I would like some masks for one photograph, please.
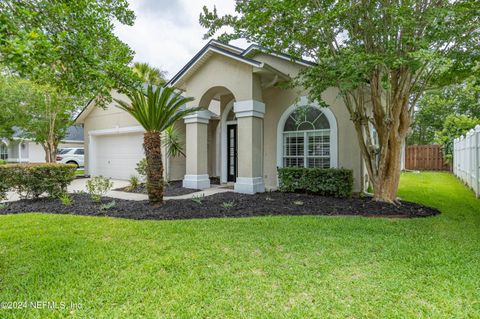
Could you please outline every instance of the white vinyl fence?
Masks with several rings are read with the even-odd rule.
[[[477,125],[474,129],[470,130],[466,135],[454,140],[454,149],[453,170],[454,174],[466,184],[473,189],[477,197],[480,197],[480,125]]]

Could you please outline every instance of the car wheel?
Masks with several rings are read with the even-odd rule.
[[[70,161],[65,164],[75,165],[78,170],[79,166],[78,163],[77,163],[73,161]]]

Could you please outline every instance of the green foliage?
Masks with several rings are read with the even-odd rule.
[[[400,170],[394,163],[398,162],[400,156],[398,150],[406,138],[416,102],[427,89],[460,82],[471,74],[480,57],[480,36],[479,27],[480,7],[477,0],[403,1],[320,0],[309,1],[251,0],[235,2],[235,14],[219,16],[215,7],[212,11],[205,7],[200,17],[200,24],[207,28],[206,39],[220,34],[219,40],[223,42],[241,38],[260,45],[270,51],[287,53],[294,59],[306,58],[316,63],[310,67],[303,69],[290,85],[306,89],[310,99],[326,106],[325,91],[333,87],[338,89],[338,97],[342,99],[356,130],[360,148],[370,182],[373,186],[375,199],[388,202],[394,202]],[[371,137],[372,127],[377,132],[378,144]],[[387,191],[378,189],[384,187]]]
[[[191,200],[200,205],[202,204],[205,197],[203,193],[202,195],[194,195],[191,199]]]
[[[147,161],[145,158],[141,160],[136,164],[136,168],[135,169],[142,179],[146,179],[145,178],[147,174]]]
[[[435,136],[443,129],[446,118],[450,115],[465,115],[471,117],[476,117],[480,116],[480,85],[475,77],[471,77],[462,83],[448,86],[444,88],[429,92],[419,100],[418,107],[414,116],[414,122],[411,133],[408,138],[408,144],[431,144],[435,142]]]
[[[114,200],[105,204],[101,205],[100,209],[104,211],[109,210],[115,208],[116,204],[116,201]]]
[[[139,78],[142,83],[144,83],[155,86],[162,86],[166,84],[166,72],[158,68],[152,66],[146,63],[135,62],[133,66],[133,71]]]
[[[184,137],[175,127],[176,126],[170,126],[164,131],[164,135],[163,142],[166,148],[167,156],[172,157],[185,156],[184,151],[183,153]]]
[[[51,156],[53,156],[57,148],[58,144],[65,136],[68,128],[72,123],[71,119],[75,110],[79,105],[77,100],[73,97],[66,94],[49,85],[43,85],[37,84],[31,81],[14,76],[6,76],[0,75],[0,113],[7,114],[10,119],[0,125],[4,127],[4,132],[13,125],[20,129],[21,137],[31,139],[51,149]]]
[[[69,194],[68,193],[64,193],[59,196],[58,197],[62,205],[67,206],[67,207],[72,205],[73,201]]]
[[[445,120],[443,128],[436,136],[436,142],[443,145],[443,152],[446,159],[451,161],[453,157],[453,141],[454,139],[466,134],[469,130],[473,129],[476,125],[480,125],[480,118],[471,118],[465,115],[449,115]]]
[[[10,164],[0,166],[0,179],[2,182],[0,185],[0,199],[4,199],[6,191],[15,191],[23,198],[37,198],[43,194],[47,194],[48,196],[57,198],[66,193],[67,187],[75,178],[75,173],[76,167],[72,165],[62,164]]]
[[[130,191],[134,190],[139,187],[140,183],[139,178],[137,176],[133,175],[129,178],[129,186],[127,187],[129,191]]]
[[[161,87],[155,88],[149,84],[145,92],[142,90],[131,90],[128,96],[130,102],[115,99],[118,107],[133,116],[147,132],[144,137],[144,146],[147,163],[147,187],[150,204],[159,204],[163,202],[163,188],[164,178],[162,172],[163,168],[161,142],[161,133],[174,126],[176,122],[183,119],[183,117],[199,110],[199,108],[189,108],[186,104],[194,100],[191,98],[186,98],[173,87]],[[170,151],[179,152],[177,140],[169,144]]]
[[[450,173],[423,173],[419,174],[402,174],[399,195],[402,199],[441,209],[442,214],[432,218],[372,218],[309,216],[283,216],[247,218],[219,218],[173,221],[145,221],[50,214],[0,215],[1,279],[0,300],[31,300],[32,296],[44,299],[81,303],[83,307],[74,311],[69,307],[55,309],[3,309],[1,318],[157,318],[162,316],[172,318],[320,318],[419,319],[480,318],[479,295],[480,200]],[[128,307],[118,306],[128,298]],[[159,316],[159,295],[162,303]]]
[[[396,2],[380,1],[363,2],[358,0],[352,1],[297,1],[254,0],[236,2],[236,15],[219,16],[215,8],[211,11],[205,6],[199,22],[208,29],[205,38],[214,36],[226,26],[231,27],[231,31],[221,34],[220,40],[227,42],[232,39],[245,38],[270,49],[288,53],[297,58],[307,57],[315,61],[317,66],[307,69],[302,76],[302,81],[310,91],[310,96],[316,100],[322,101],[321,95],[328,87],[337,86],[342,92],[362,86],[372,73],[381,68],[394,71],[403,68],[411,70],[414,75],[413,80],[418,77],[413,89],[419,91],[425,88],[423,84],[433,77],[432,71],[437,75],[446,73],[450,75],[450,82],[456,80],[455,76],[465,75],[461,71],[468,70],[475,66],[475,59],[469,57],[475,52],[479,40],[478,25],[479,9],[478,2],[474,0],[440,1],[419,6],[415,1],[405,2],[400,5]],[[388,90],[392,83],[388,81],[391,75],[386,74],[380,85]],[[453,70],[458,73],[448,73]]]
[[[4,160],[0,160],[0,165],[6,165],[7,163],[8,162]]]
[[[93,201],[100,203],[103,196],[104,196],[111,190],[113,186],[113,182],[109,179],[102,176],[96,176],[87,181],[86,185],[87,191]]]
[[[285,192],[306,192],[325,196],[344,197],[349,197],[352,195],[353,183],[353,173],[351,170],[343,169],[331,169],[303,168],[289,167],[287,168],[278,168],[278,175],[280,186],[280,191]]]
[[[161,87],[155,88],[150,84],[146,91],[140,90],[131,90],[127,95],[131,102],[126,102],[122,100],[114,99],[119,104],[116,106],[132,115],[144,128],[147,132],[157,132],[162,133],[168,128],[174,125],[177,121],[190,114],[199,110],[199,108],[184,108],[187,103],[193,101],[193,98],[186,98],[182,96],[180,92],[176,92],[176,89],[172,87]]]
[[[84,101],[98,95],[97,102],[101,104],[110,98],[110,90],[114,88],[119,89],[132,86],[134,82],[132,70],[129,66],[133,53],[128,46],[119,40],[114,33],[114,22],[132,26],[134,19],[134,13],[128,9],[128,1],[124,0],[111,1],[107,0],[78,0],[74,1],[62,0],[57,1],[43,0],[9,0],[0,2],[0,59],[9,70],[21,76],[42,84],[49,84],[71,95],[81,97]]]
[[[232,201],[227,202],[223,202],[222,205],[222,207],[228,210],[229,210],[235,207],[235,201],[232,200]]]

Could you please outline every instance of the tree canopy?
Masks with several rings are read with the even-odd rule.
[[[417,0],[400,1],[328,0],[299,1],[294,0],[252,0],[248,1],[236,1],[235,14],[219,15],[216,9],[210,10],[205,6],[199,22],[208,29],[206,37],[212,37],[225,30],[220,36],[221,41],[243,38],[273,50],[288,53],[294,57],[311,59],[317,65],[305,69],[296,80],[296,84],[300,84],[307,89],[311,99],[323,102],[322,95],[327,88],[336,87],[348,110],[358,135],[358,140],[374,192],[374,199],[391,202],[395,201],[399,181],[401,148],[410,126],[415,103],[427,88],[457,82],[466,77],[478,61],[480,37],[478,0],[441,0],[437,1]],[[372,137],[372,127],[378,133],[378,145]]]
[[[123,24],[132,25],[134,20],[134,13],[128,9],[128,0],[78,0],[74,1],[64,0],[55,1],[45,0],[6,0],[0,2],[0,63],[6,66],[11,72],[40,84],[47,84],[67,93],[87,100],[94,96],[99,96],[99,103],[110,98],[109,92],[113,88],[120,89],[131,86],[133,81],[132,72],[129,66],[133,53],[128,46],[119,40],[113,33],[114,26],[113,22],[117,21]]]
[[[480,83],[475,83],[478,79],[474,77],[470,77],[466,81],[443,88],[428,92],[419,100],[414,116],[414,121],[412,131],[408,138],[408,144],[431,144],[436,142],[436,135],[444,128],[444,124],[448,116],[462,115],[470,117],[471,119],[480,118]]]
[[[166,81],[167,72],[162,70],[159,68],[151,66],[149,63],[141,62],[135,62],[133,65],[133,71],[140,79],[144,83],[150,85],[158,86],[162,86],[166,84],[167,80]]]
[[[46,162],[54,162],[58,145],[65,136],[68,128],[72,123],[72,115],[78,105],[78,100],[68,95],[64,94],[54,87],[47,85],[41,85],[26,79],[23,79],[16,76],[0,76],[0,103],[2,114],[8,114],[11,119],[7,122],[8,126],[3,123],[0,127],[4,127],[10,131],[4,136],[9,138],[14,126],[17,130],[21,137],[35,141],[44,147],[46,154]]]

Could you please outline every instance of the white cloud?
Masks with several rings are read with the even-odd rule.
[[[136,52],[134,61],[147,62],[168,72],[169,78],[174,75],[204,46],[207,41],[202,39],[205,32],[204,28],[200,26],[198,19],[204,5],[212,9],[215,4],[220,14],[234,13],[235,0],[135,0],[130,0],[130,8],[136,12],[135,24],[131,27],[117,24],[115,32],[120,39],[126,43]],[[234,44],[245,46],[245,41],[239,41]]]

